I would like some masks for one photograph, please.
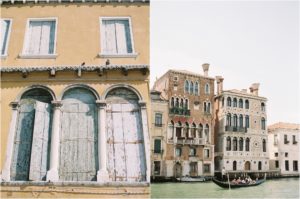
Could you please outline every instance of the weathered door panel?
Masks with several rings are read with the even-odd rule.
[[[50,133],[51,129],[50,124],[50,114],[51,108],[49,104],[37,101],[35,105],[35,112],[34,127],[32,141],[31,152],[30,169],[29,180],[43,180],[45,179],[48,166],[48,154],[49,156],[48,150]]]
[[[95,104],[88,104],[78,101],[68,100],[63,104],[62,113],[61,139],[60,168],[60,176],[61,180],[72,181],[89,181],[96,180],[96,172],[98,168],[97,131],[97,109]]]
[[[16,181],[20,180],[25,181],[29,179],[30,157],[31,151],[32,135],[34,123],[34,117],[35,113],[34,108],[35,104],[35,100],[27,99],[23,99],[25,100],[21,100],[20,105],[18,120],[17,124],[15,137],[14,142],[14,149],[11,168],[11,179]]]

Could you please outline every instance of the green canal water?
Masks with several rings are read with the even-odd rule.
[[[280,179],[272,179],[268,180],[264,183],[258,186],[242,188],[227,190],[229,189],[224,189],[216,185],[212,182],[196,183],[157,183],[151,184],[151,197],[154,198],[299,198],[299,178],[284,178]]]

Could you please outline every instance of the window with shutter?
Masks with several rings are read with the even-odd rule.
[[[101,18],[101,47],[102,51],[101,54],[108,55],[121,55],[134,54],[132,35],[130,20],[130,18]]]
[[[48,20],[30,20],[28,26],[26,34],[26,39],[24,48],[23,53],[25,55],[51,55],[55,53],[55,37],[56,25],[56,21],[55,19],[52,19]]]
[[[155,139],[154,142],[154,153],[161,153],[161,140],[159,139]]]
[[[4,55],[4,57],[7,53],[7,49],[9,37],[9,34],[11,26],[11,20],[9,19],[1,19],[1,37],[0,44],[1,56]]]

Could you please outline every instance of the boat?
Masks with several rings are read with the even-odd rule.
[[[177,181],[182,182],[203,182],[207,180],[203,177],[180,177],[182,178],[177,178],[176,177]]]
[[[212,181],[219,186],[223,188],[236,188],[247,187],[256,186],[261,184],[266,181],[266,178],[259,179],[254,183],[240,184],[236,184],[230,183],[230,186],[228,182],[217,180],[219,179],[213,178]]]

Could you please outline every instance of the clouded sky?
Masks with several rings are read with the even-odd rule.
[[[300,83],[299,78],[300,74],[299,57],[299,1],[200,1],[179,0],[159,1],[151,0],[151,87],[156,77],[162,76],[169,69],[183,69],[203,74],[202,63],[210,63],[209,76],[220,75],[224,77],[224,89],[248,89],[252,83],[260,82],[259,94],[268,98],[267,108],[268,114],[268,125],[280,121],[285,122],[300,123]]]

